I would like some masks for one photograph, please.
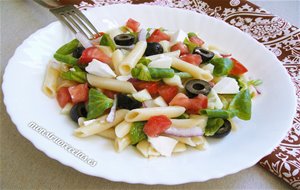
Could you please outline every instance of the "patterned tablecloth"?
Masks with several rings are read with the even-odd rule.
[[[255,39],[264,45],[277,56],[289,73],[295,85],[298,99],[297,102],[297,112],[294,118],[291,128],[286,137],[274,151],[269,155],[260,160],[259,164],[263,167],[289,184],[296,189],[300,189],[300,73],[300,30],[296,27],[292,25],[282,18],[278,17],[248,1],[240,0],[167,0],[92,0],[87,0],[83,2],[78,0],[80,10],[96,6],[100,6],[112,4],[124,3],[141,4],[141,3],[155,5],[173,7],[191,10],[220,19],[232,25],[249,34]],[[60,0],[67,2],[69,0]]]

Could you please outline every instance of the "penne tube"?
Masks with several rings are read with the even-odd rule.
[[[42,89],[42,90],[48,97],[52,98],[56,97],[57,85],[57,83],[60,72],[52,67],[49,62],[47,68],[46,73],[43,84]]]
[[[182,143],[186,144],[193,147],[196,147],[196,145],[194,141],[193,141],[191,137],[175,137],[173,136],[171,137],[177,140]]]
[[[118,49],[114,51],[112,55],[112,61],[115,73],[119,76],[120,74],[119,69],[119,65],[122,61],[124,59],[124,55],[121,50]]]
[[[91,84],[93,86],[97,87],[97,88],[110,90],[118,92],[127,93],[133,93],[137,92],[136,90],[130,82],[117,80],[116,79],[104,78],[89,74],[87,74],[87,79],[90,85]]]
[[[135,46],[131,52],[126,56],[120,64],[118,68],[119,68],[119,72],[123,75],[129,75],[131,71],[131,69],[135,67],[135,66],[143,55],[146,49],[147,45],[148,44],[144,41],[139,41]]]
[[[207,116],[200,116],[196,117],[188,119],[171,119],[172,123],[172,126],[178,128],[189,128],[198,126],[196,127],[202,127],[200,128],[204,129],[207,123],[207,118],[208,120]]]
[[[75,129],[75,136],[80,137],[85,137],[93,135],[99,133],[112,127],[118,124],[122,121],[123,121],[125,116],[128,112],[129,111],[125,109],[121,109],[116,111],[115,118],[113,122],[107,122],[106,119],[107,115],[101,116],[100,118],[87,121],[85,121],[84,120],[83,125],[85,125],[79,128]]]
[[[115,135],[119,138],[121,138],[125,136],[129,133],[131,127],[131,123],[124,121],[122,121],[122,122],[118,124],[115,128]]]
[[[185,144],[180,142],[178,142],[174,148],[173,151],[173,153],[183,152],[183,151],[187,150],[187,148]]]
[[[180,106],[169,106],[167,107],[158,107],[144,108],[134,109],[128,112],[125,117],[125,121],[129,122],[142,121],[148,120],[150,117],[160,115],[164,115],[168,117],[168,118],[172,118],[177,117],[181,115],[185,112],[185,108]]]
[[[149,151],[150,143],[146,140],[142,140],[144,141],[140,141],[136,146],[136,147],[139,151],[144,157],[148,158],[149,156],[148,149]]]
[[[103,131],[99,133],[97,133],[97,135],[103,137],[114,140],[115,138],[116,140],[115,130],[113,128],[109,128],[109,129]]]
[[[121,152],[123,150],[128,146],[130,145],[130,139],[128,134],[127,136],[126,136],[122,138],[116,138],[114,144],[115,149],[117,152]]]
[[[68,87],[73,86],[79,84],[73,81],[68,80],[64,80],[61,78],[58,79],[57,89],[59,89],[63,87]]]
[[[68,115],[69,115],[71,108],[72,110],[73,104],[71,103],[67,103],[61,110],[61,114]]]
[[[190,73],[194,78],[203,80],[207,81],[211,81],[213,78],[212,74],[208,71],[200,68],[201,67],[196,66],[184,61],[177,58],[173,58],[172,65],[172,67],[178,70],[185,72]]]

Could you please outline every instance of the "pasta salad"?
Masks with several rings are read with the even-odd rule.
[[[94,135],[102,136],[113,140],[116,151],[120,152],[130,145],[134,145],[144,157],[161,156],[170,156],[174,153],[185,151],[189,146],[203,151],[207,144],[206,138],[223,138],[230,133],[233,125],[232,118],[236,117],[243,120],[250,120],[252,99],[260,92],[255,89],[262,82],[258,80],[251,80],[246,77],[247,68],[230,54],[206,43],[194,32],[187,33],[182,30],[170,31],[163,28],[142,28],[139,22],[130,18],[124,26],[105,32],[101,32],[92,40],[85,38],[81,33],[77,33],[75,39],[64,45],[57,50],[48,65],[43,85],[43,92],[48,96],[56,99],[61,108],[61,113],[68,115],[79,127],[74,131],[74,135],[80,138],[84,138]]]

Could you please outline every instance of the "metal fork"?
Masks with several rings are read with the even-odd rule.
[[[34,1],[43,6],[47,8],[61,21],[73,32],[75,33],[75,34],[79,32],[85,35],[88,39],[92,39],[99,33],[95,27],[93,25],[84,14],[77,9],[77,8],[72,5],[65,5],[55,0],[34,0]]]

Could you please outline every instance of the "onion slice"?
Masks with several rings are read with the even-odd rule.
[[[93,46],[93,45],[89,39],[84,35],[80,32],[79,32],[75,34],[76,39],[78,39],[78,40],[82,45],[84,48],[88,48]]]
[[[110,111],[107,117],[106,116],[106,121],[110,123],[111,123],[115,120],[115,116],[117,105],[117,95],[114,95],[114,101]]]
[[[164,133],[166,134],[175,136],[180,137],[187,137],[202,136],[203,134],[203,132],[201,128],[199,127],[183,128],[178,128],[171,126],[171,127],[167,129]]]

